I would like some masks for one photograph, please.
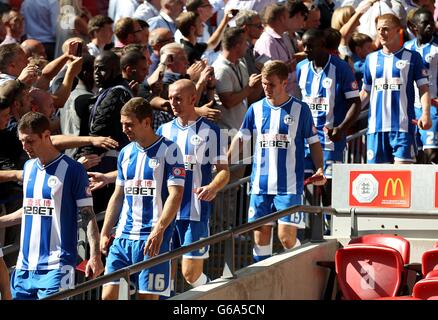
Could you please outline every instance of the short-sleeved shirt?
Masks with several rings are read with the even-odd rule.
[[[227,160],[226,154],[227,142],[221,135],[219,127],[212,122],[200,117],[196,121],[187,126],[182,126],[177,118],[163,125],[158,129],[157,134],[162,135],[178,144],[184,157],[184,163],[186,171],[186,177],[184,190],[184,194],[181,207],[177,214],[177,220],[208,221],[210,210],[210,202],[199,200],[196,194],[193,193],[193,189],[208,185],[212,180],[212,173],[213,165]]]
[[[174,35],[177,30],[175,22],[168,15],[161,11],[160,11],[159,15],[149,19],[147,22],[149,25],[149,29],[150,31],[154,30],[158,28],[165,28],[169,30],[170,30]]]
[[[122,149],[118,157],[118,173],[116,181],[116,185],[124,187],[124,200],[120,215],[115,237],[133,240],[146,240],[149,233],[162,214],[163,208],[168,195],[168,186],[175,185],[180,186],[184,186],[185,176],[185,172],[182,154],[177,144],[161,136],[157,141],[147,148],[143,148],[137,142],[132,142]]]
[[[288,33],[286,32],[281,35],[274,31],[271,27],[267,26],[259,38],[256,42],[254,48],[254,55],[259,56],[264,55],[268,57],[272,60],[280,60],[285,62],[292,59],[295,52],[293,45],[291,41]],[[288,77],[288,81],[287,90],[290,95],[297,96],[297,90],[296,75],[295,71],[290,73]]]
[[[145,21],[155,16],[159,15],[159,11],[150,3],[147,1],[145,1],[139,5],[135,11],[134,14],[133,18],[138,19]]]
[[[23,213],[21,227],[21,238],[20,249],[16,267],[22,270],[45,270],[58,269],[64,265],[75,266],[77,257],[77,230],[78,208],[93,205],[87,174],[83,166],[66,155],[60,154],[56,159],[44,166],[36,159],[31,159],[25,163],[23,174]]]
[[[180,42],[183,46],[185,51],[187,54],[189,62],[189,66],[190,65],[197,61],[201,60],[201,58],[203,54],[206,50],[207,48],[207,44],[202,42],[198,42],[194,45],[191,43],[181,38]]]
[[[423,45],[419,46],[416,39],[409,41],[404,44],[404,47],[410,50],[418,52],[421,56],[423,60],[424,66],[428,69],[428,73],[429,93],[431,98],[437,98],[438,94],[438,37],[433,37],[430,42]],[[418,87],[415,85],[415,107],[421,108],[420,98],[419,93]]]
[[[244,61],[239,60],[237,64],[234,64],[221,55],[217,59],[213,64],[216,81],[216,90],[218,94],[228,92],[239,92],[245,87],[246,87],[249,81],[249,76]],[[222,106],[218,107],[221,111],[221,118],[218,122],[220,127],[228,129],[234,129],[238,130],[241,124],[248,107],[247,99],[243,99],[239,104],[228,109]]]
[[[343,122],[348,111],[348,105],[347,100],[352,98],[359,97],[358,85],[356,81],[349,65],[344,61],[335,56],[330,55],[326,64],[322,70],[318,73],[314,68],[312,62],[306,59],[301,62],[297,65],[297,77],[299,86],[301,90],[303,101],[307,103],[311,111],[323,149],[333,151],[334,149],[334,143],[329,139],[323,127],[334,128]],[[342,142],[345,144],[345,137]]]
[[[385,132],[404,132],[415,133],[415,125],[410,122],[415,118],[414,101],[415,103],[415,82],[418,87],[428,83],[428,72],[423,63],[421,56],[416,52],[401,47],[401,49],[391,54],[386,54],[381,50],[369,54],[366,59],[363,82],[363,89],[370,93],[370,97],[368,123],[368,133]]]
[[[251,194],[303,194],[305,142],[311,144],[319,142],[316,129],[308,105],[290,96],[288,101],[279,106],[274,106],[265,98],[251,105],[247,112],[239,133],[244,140],[250,139],[254,134],[256,142],[251,177]]]

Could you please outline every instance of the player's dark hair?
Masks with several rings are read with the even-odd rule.
[[[18,131],[21,132],[28,130],[30,130],[33,134],[37,134],[41,137],[43,133],[47,130],[51,131],[50,130],[50,124],[49,120],[46,116],[41,113],[37,112],[29,112],[24,115],[21,118],[18,123]]]
[[[144,120],[145,118],[149,118],[153,119],[153,114],[152,107],[149,102],[145,99],[141,97],[135,97],[131,99],[122,107],[121,112],[120,110],[121,115],[128,116],[134,116],[140,121]]]

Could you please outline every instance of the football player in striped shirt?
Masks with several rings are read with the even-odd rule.
[[[196,88],[192,81],[185,79],[181,79],[169,86],[169,98],[173,112],[177,118],[163,125],[157,130],[157,134],[161,135],[177,143],[183,154],[186,173],[186,178],[182,203],[177,215],[174,240],[176,244],[175,248],[188,245],[203,238],[209,237],[209,222],[211,206],[210,202],[215,198],[217,193],[229,182],[228,160],[226,155],[227,143],[227,138],[222,138],[219,127],[212,122],[197,115],[195,110],[196,94]],[[209,257],[209,246],[200,249],[184,255],[182,261],[182,273],[187,282],[195,287],[205,284],[209,280],[203,272],[203,261]],[[213,166],[216,166],[216,176],[212,176]]]
[[[419,8],[415,13],[413,17],[413,28],[417,38],[405,43],[404,47],[410,50],[418,52],[421,56],[424,64],[428,71],[428,75],[429,93],[432,100],[432,105],[430,111],[432,122],[432,127],[427,130],[419,130],[420,139],[417,139],[418,146],[423,149],[424,157],[424,163],[438,163],[438,112],[437,108],[438,104],[437,95],[438,71],[438,38],[434,36],[435,26],[433,15],[430,11],[425,8]],[[421,117],[422,109],[418,87],[415,85],[415,113],[417,119]]]
[[[61,289],[67,289],[74,285],[74,275],[77,258],[77,232],[78,210],[81,216],[82,221],[87,227],[87,234],[90,246],[90,258],[86,266],[86,276],[97,277],[103,270],[99,247],[99,233],[92,205],[93,204],[87,175],[82,165],[59,152],[53,145],[50,138],[49,121],[43,114],[35,112],[29,112],[22,117],[18,124],[18,134],[24,150],[31,159],[25,163],[23,173],[23,207],[14,213],[0,218],[0,227],[10,226],[22,222],[20,249],[16,268],[11,277],[12,295],[14,299],[40,299],[57,292]]]
[[[145,260],[149,258],[168,251],[174,228],[174,220],[181,203],[185,178],[185,171],[181,152],[177,144],[163,137],[156,135],[152,127],[152,107],[144,98],[133,98],[123,106],[121,113],[121,122],[123,131],[131,142],[123,148],[118,157],[118,166],[115,190],[108,204],[101,234],[101,250],[107,257],[105,270],[106,274]],[[133,275],[133,281],[136,286],[139,299],[157,299],[161,296],[170,296],[170,260]],[[114,300],[118,298],[119,282],[114,282],[104,285],[102,295],[103,300]],[[112,229],[118,221],[114,242],[107,252]]]
[[[431,127],[430,110],[430,100],[428,80],[428,72],[423,63],[421,57],[417,52],[406,49],[401,45],[399,31],[401,27],[400,21],[394,14],[385,14],[377,18],[377,36],[383,48],[378,51],[369,54],[366,59],[364,71],[363,86],[361,93],[362,106],[369,102],[368,130],[367,135],[367,163],[411,163],[415,161],[415,125],[411,122],[415,118],[414,101],[415,103],[414,82],[418,86],[422,113],[418,121],[418,129],[427,130]]]
[[[303,199],[305,141],[309,144],[312,159],[317,170],[312,178],[322,178],[314,184],[324,185],[326,180],[323,174],[323,155],[321,146],[309,107],[304,103],[288,95],[287,90],[288,69],[285,63],[275,60],[265,64],[262,70],[262,83],[266,98],[252,104],[246,114],[239,132],[233,140],[230,147],[229,156],[231,157],[254,137],[255,145],[251,178],[251,194],[247,220],[251,222],[268,214],[285,209],[294,205],[302,205]],[[304,214],[299,212],[279,218],[278,236],[284,248],[289,249],[300,243],[296,237],[297,228],[305,228]],[[254,233],[254,242],[253,255],[255,263],[272,256],[272,223],[256,229]]]
[[[324,173],[327,178],[332,177],[332,163],[342,163],[343,161],[347,130],[356,120],[360,112],[361,103],[359,96],[358,84],[348,63],[333,55],[329,54],[326,48],[325,35],[322,30],[310,29],[302,36],[302,42],[307,58],[297,65],[297,81],[302,94],[302,100],[307,103],[312,113],[313,118],[324,153]],[[323,198],[324,205],[330,205],[331,196],[331,178],[326,186]],[[315,172],[308,148],[306,148],[306,172],[314,173]]]

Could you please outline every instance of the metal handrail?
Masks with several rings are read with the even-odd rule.
[[[351,215],[352,211],[354,211],[354,215],[359,216],[368,216],[395,217],[393,216],[416,219],[417,218],[438,218],[438,210],[417,210],[409,209],[409,211],[401,211],[401,209],[384,208],[375,208],[377,209],[369,208],[342,208],[340,209],[336,209],[336,215],[339,216],[347,215]]]
[[[368,129],[369,128],[365,128],[351,135],[347,136],[346,141],[348,142],[353,140],[366,134],[366,133]]]
[[[248,176],[227,184],[221,191],[222,192],[224,192],[239,186],[250,181],[250,176]]]
[[[195,242],[187,246],[176,249],[149,259],[149,260],[137,263],[114,272],[83,283],[72,289],[68,289],[44,298],[43,300],[60,300],[69,298],[83,293],[101,286],[111,281],[122,278],[127,274],[131,274],[136,273],[153,266],[173,259],[181,256],[184,254],[224,240],[233,240],[235,236],[242,234],[260,227],[264,225],[268,222],[276,220],[288,214],[299,212],[304,212],[322,214],[322,213],[335,214],[336,210],[332,208],[311,206],[292,206],[292,207],[270,214],[253,222],[228,230],[216,234],[204,239]]]

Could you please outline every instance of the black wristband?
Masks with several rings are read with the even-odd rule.
[[[16,80],[15,80],[17,84],[17,88],[22,88],[26,86],[26,84],[22,82],[17,78]]]

